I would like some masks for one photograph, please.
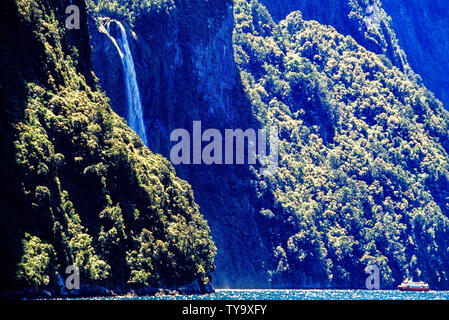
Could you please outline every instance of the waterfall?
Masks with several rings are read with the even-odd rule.
[[[142,105],[133,58],[129,44],[126,31],[121,22],[117,21],[113,21],[118,27],[120,33],[116,40],[111,36],[112,39],[119,53],[124,71],[124,76],[126,91],[128,106],[127,122],[131,129],[135,131],[141,138],[145,145],[148,145],[148,141],[144,124],[143,110]],[[106,26],[108,33],[110,33],[110,25],[111,21],[109,21]]]

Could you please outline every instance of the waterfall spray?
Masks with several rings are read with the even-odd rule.
[[[130,48],[126,31],[122,23],[118,21],[113,21],[117,26],[120,32],[120,36],[115,40],[115,44],[119,53],[123,67],[127,98],[128,106],[128,111],[127,118],[128,124],[141,138],[145,145],[148,145],[148,141],[144,124],[143,110],[142,105],[133,58]],[[108,33],[110,33],[110,25],[111,21],[109,21],[106,26]]]

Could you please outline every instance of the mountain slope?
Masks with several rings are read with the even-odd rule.
[[[351,37],[344,37],[333,28],[303,19],[300,12],[292,13],[277,25],[273,23],[267,10],[256,2],[237,1],[235,34],[236,56],[245,89],[252,102],[254,116],[267,126],[277,126],[280,132],[280,167],[275,175],[258,182],[260,197],[259,209],[265,220],[265,238],[273,248],[273,264],[269,267],[273,286],[286,287],[363,287],[366,276],[363,269],[369,264],[376,264],[380,267],[383,288],[392,288],[406,276],[425,279],[434,287],[447,288],[449,213],[448,203],[449,189],[449,143],[448,136],[449,114],[430,92],[397,69],[379,59],[378,55],[363,48]]]
[[[0,77],[1,119],[0,141],[2,146],[0,180],[1,201],[0,206],[0,253],[2,257],[0,267],[1,295],[11,291],[20,296],[40,295],[46,290],[54,295],[63,293],[60,283],[68,265],[77,265],[81,272],[81,294],[105,294],[107,289],[123,292],[135,289],[188,286],[195,281],[190,292],[203,292],[209,288],[215,250],[208,225],[199,211],[190,186],[184,181],[177,178],[170,163],[159,155],[154,155],[112,110],[105,95],[91,86],[95,82],[90,70],[90,50],[86,11],[84,1],[74,1],[82,10],[82,29],[73,31],[65,29],[65,9],[72,1],[20,0],[14,1],[2,0],[0,35],[1,68]]]
[[[300,10],[305,20],[316,20],[322,24],[333,26],[340,34],[352,36],[356,41],[367,49],[378,54],[382,54],[389,58],[392,64],[396,66],[403,71],[409,69],[406,57],[399,45],[397,38],[392,25],[392,21],[383,7],[381,1],[377,0],[373,1],[363,0],[328,1],[328,0],[309,1],[297,0],[286,1],[278,0],[262,0],[261,3],[265,5],[277,22],[283,19],[292,12]],[[373,10],[375,7],[378,11]],[[369,8],[373,8],[370,12]]]
[[[445,105],[449,105],[449,82],[447,78],[449,73],[449,64],[447,52],[449,47],[449,26],[448,4],[445,0],[422,0],[410,2],[406,0],[356,1],[324,1],[292,0],[288,1],[278,0],[262,0],[261,2],[266,5],[270,12],[277,21],[284,19],[288,14],[296,10],[300,10],[305,20],[316,20],[323,24],[332,26],[339,32],[345,35],[351,35],[361,45],[373,52],[386,54],[396,66],[400,67],[403,63],[406,70],[410,68],[422,77],[424,83]],[[381,20],[381,29],[370,30],[365,23],[373,17],[372,13],[367,9],[370,5],[378,6]]]
[[[264,0],[269,10],[257,1],[235,0],[233,17],[224,1],[171,1],[172,6],[133,12],[131,16],[112,10],[98,11],[99,15],[129,21],[129,29],[136,33],[132,45],[145,109],[151,148],[168,156],[170,151],[170,132],[178,127],[191,131],[192,120],[201,120],[205,129],[278,127],[280,134],[280,168],[274,176],[260,177],[252,166],[176,166],[177,173],[192,184],[202,212],[209,221],[218,251],[214,284],[219,287],[277,287],[286,288],[323,287],[360,288],[365,286],[367,264],[376,264],[381,268],[382,288],[392,288],[408,276],[427,281],[435,288],[448,288],[448,266],[449,166],[448,114],[440,103],[419,81],[407,63],[384,11],[380,29],[367,30],[364,18],[367,1],[332,2],[327,15],[321,12],[322,23],[335,24],[337,30],[309,20],[318,7],[304,7],[304,19],[298,11],[282,21],[272,20],[269,0]],[[111,54],[107,37],[92,30],[94,65],[106,93],[118,101],[121,82],[117,73],[117,58]],[[131,0],[122,3],[136,4]]]
[[[145,120],[149,134],[149,148],[168,157],[174,144],[170,140],[170,133],[177,128],[183,128],[192,133],[192,121],[201,120],[203,130],[214,128],[221,130],[232,128],[248,128],[259,125],[253,121],[249,104],[244,97],[234,57],[232,38],[234,23],[231,1],[204,1],[178,0],[169,8],[152,7],[147,11],[135,11],[132,26],[128,21],[132,49],[145,112]],[[176,165],[177,174],[189,181],[195,191],[195,198],[210,225],[218,252],[215,260],[218,272],[214,273],[214,287],[267,287],[267,278],[264,263],[269,254],[260,238],[259,227],[255,220],[251,202],[253,197],[252,176],[247,167],[238,166]],[[122,73],[118,54],[108,36],[91,28],[94,69],[106,94],[112,97],[112,107],[124,117],[126,113],[120,103],[124,96]],[[130,21],[127,16],[105,8],[91,15]],[[121,1],[124,5],[133,1]]]

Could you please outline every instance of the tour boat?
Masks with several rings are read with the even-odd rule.
[[[412,280],[406,279],[403,283],[398,286],[398,290],[403,291],[417,291],[421,292],[430,291],[429,285],[427,283],[423,282],[413,282]]]

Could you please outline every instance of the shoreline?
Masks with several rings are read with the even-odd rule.
[[[64,288],[59,289],[59,293],[57,290],[38,290],[27,288],[21,290],[7,291],[0,294],[0,299],[11,300],[51,300],[74,299],[91,299],[116,297],[163,296],[192,295],[205,295],[215,293],[215,289],[209,284],[200,284],[198,280],[196,282],[177,288],[117,288],[111,289],[100,286],[92,286],[82,287],[77,290],[73,290],[69,291]]]

